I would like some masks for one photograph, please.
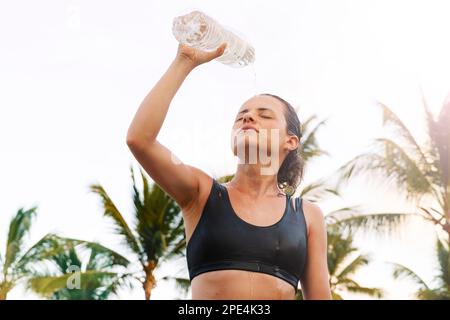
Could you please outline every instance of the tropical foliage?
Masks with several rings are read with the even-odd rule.
[[[118,287],[123,285],[127,275],[114,272],[115,268],[119,266],[126,267],[129,262],[119,254],[97,243],[60,237],[54,234],[47,235],[27,249],[25,243],[38,210],[35,206],[27,210],[20,208],[9,224],[8,235],[6,243],[6,251],[1,261],[0,289],[0,299],[6,299],[10,291],[20,283],[26,284],[27,287],[43,297],[57,299],[106,299],[110,294],[115,293]],[[83,265],[79,253],[83,249],[89,253],[87,263]],[[70,288],[69,281],[74,276],[79,279],[77,287]],[[72,267],[76,274],[71,273]]]
[[[115,228],[115,232],[122,238],[122,242],[138,260],[142,270],[141,274],[136,277],[141,283],[144,290],[146,299],[150,299],[152,289],[156,287],[157,282],[154,273],[159,264],[176,257],[183,256],[186,244],[184,230],[184,224],[179,206],[156,184],[150,184],[144,172],[140,168],[140,175],[143,187],[141,192],[138,188],[133,168],[131,166],[132,188],[132,196],[134,208],[133,219],[130,225],[126,220],[104,188],[98,184],[91,185],[90,189],[99,196],[102,201],[104,215],[113,221]]]
[[[393,277],[396,279],[406,279],[413,282],[417,286],[417,290],[415,293],[416,299],[427,300],[450,300],[450,257],[449,244],[444,240],[438,238],[436,242],[436,248],[437,266],[436,274],[434,278],[434,286],[427,284],[419,275],[409,268],[402,265],[393,263]]]

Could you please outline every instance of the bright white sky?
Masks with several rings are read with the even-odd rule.
[[[19,207],[39,204],[39,213],[29,242],[34,242],[48,232],[58,232],[62,235],[97,241],[123,252],[102,213],[97,197],[88,193],[88,184],[100,181],[127,218],[131,218],[131,182],[129,174],[129,164],[137,165],[125,143],[127,129],[141,101],[170,64],[176,52],[177,44],[171,32],[172,18],[190,9],[199,9],[244,34],[257,50],[255,68],[234,69],[216,62],[201,66],[190,75],[174,99],[158,139],[185,162],[199,167],[215,176],[234,172],[235,162],[229,147],[229,136],[233,118],[240,105],[256,92],[269,92],[278,94],[300,108],[300,120],[313,114],[331,119],[318,136],[320,145],[333,156],[316,161],[308,169],[307,182],[328,173],[370,145],[371,139],[382,133],[380,115],[373,102],[378,99],[392,107],[421,140],[424,133],[419,85],[423,87],[431,109],[436,115],[450,89],[449,3],[445,1],[211,1],[27,1],[0,2],[0,247],[3,254],[8,222]],[[376,253],[376,262],[357,276],[363,285],[384,287],[390,290],[389,298],[408,298],[408,287],[394,283],[381,261],[387,260],[404,263],[428,280],[432,279],[431,269],[432,229],[417,226],[409,229],[402,244],[390,241],[365,242],[364,250]],[[346,205],[362,204],[369,211],[401,210],[404,206],[393,193],[370,187],[370,183],[362,179],[346,188],[344,203],[327,202],[319,204],[325,212]],[[152,295],[154,299],[169,299],[177,296],[172,287],[161,282]],[[141,299],[143,295],[141,288],[121,293],[122,298]],[[11,299],[35,297],[19,288],[10,293]],[[172,273],[176,267],[167,266],[158,272],[159,277]]]

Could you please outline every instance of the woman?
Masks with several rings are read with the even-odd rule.
[[[317,205],[299,198],[294,199],[280,191],[280,185],[285,183],[295,188],[302,177],[303,163],[298,153],[301,134],[300,123],[294,110],[287,102],[277,96],[266,94],[255,96],[245,102],[238,112],[233,127],[233,150],[240,160],[234,177],[228,184],[221,184],[203,171],[174,159],[170,151],[157,141],[157,136],[165,118],[171,101],[188,74],[196,67],[223,55],[226,43],[212,52],[206,52],[180,44],[175,58],[166,72],[142,102],[128,130],[127,144],[137,160],[156,183],[176,201],[182,209],[187,243],[187,259],[193,299],[294,299],[300,281],[304,299],[331,299],[327,261],[327,240],[323,213]],[[267,170],[268,165],[261,156],[261,150],[270,158],[272,170]],[[267,132],[264,145],[256,136],[261,137],[262,132]],[[257,156],[251,157],[252,151],[256,151]]]

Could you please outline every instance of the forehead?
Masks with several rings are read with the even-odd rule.
[[[244,102],[244,104],[240,107],[238,112],[242,112],[240,111],[247,109],[249,110],[261,108],[265,108],[273,111],[277,113],[283,112],[284,108],[284,106],[282,102],[275,98],[270,96],[259,95],[251,98]]]

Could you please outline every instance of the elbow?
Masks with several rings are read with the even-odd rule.
[[[135,134],[131,134],[129,131],[126,138],[126,143],[129,148],[132,149],[133,149],[143,144],[143,138]]]
[[[133,137],[127,136],[126,141],[126,143],[129,148],[133,147],[136,143],[136,141]]]
[[[146,138],[141,136],[136,136],[138,135],[128,133],[126,139],[126,143],[129,148],[129,149],[133,150],[132,149],[140,148],[144,145],[148,145],[152,143],[154,140]]]
[[[139,130],[135,130],[137,129],[132,125],[128,128],[126,139],[126,143],[129,148],[135,147],[136,145],[140,144],[143,139],[143,136]]]
[[[129,132],[126,137],[126,143],[129,148],[131,148],[136,145],[137,138],[133,135],[132,136]]]

